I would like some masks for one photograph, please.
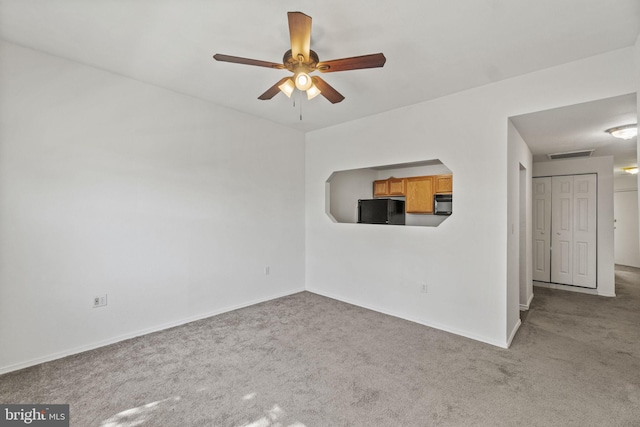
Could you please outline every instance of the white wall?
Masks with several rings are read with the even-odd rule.
[[[509,119],[508,124],[508,201],[508,251],[507,326],[507,332],[512,339],[520,323],[519,312],[520,307],[528,308],[530,302],[533,296],[532,273],[532,215],[531,211],[532,165],[532,153],[511,121]]]
[[[419,176],[424,176],[444,174],[451,174],[451,170],[444,164],[429,164],[429,165],[398,168],[378,170],[377,179],[387,179],[391,177],[400,178]]]
[[[3,42],[0,46],[0,298],[0,373],[157,329],[304,289],[304,137],[301,133],[252,117],[129,79]],[[92,309],[93,296],[108,293],[108,307]],[[270,276],[263,274],[268,264]]]
[[[637,177],[632,175],[627,175],[614,178],[614,206],[615,228],[614,234],[615,248],[615,263],[622,265],[640,268],[640,249],[639,226],[638,201],[638,186]]]
[[[604,296],[615,296],[614,249],[614,231],[613,226],[614,222],[613,207],[613,157],[608,155],[603,157],[594,157],[583,159],[570,159],[533,163],[533,177],[596,173],[598,182],[597,189],[597,225],[598,229],[597,234],[597,290],[560,285],[543,285],[550,287],[578,292],[593,293]]]
[[[509,339],[507,312],[518,299],[507,300],[507,269],[509,230],[507,183],[510,169],[507,156],[508,120],[511,116],[630,93],[637,89],[632,49],[628,48],[556,67],[306,134],[306,285],[308,290],[494,344],[506,347]],[[424,159],[440,159],[454,174],[456,195],[454,214],[438,227],[363,227],[357,224],[335,224],[325,214],[325,181],[333,171],[360,168],[378,164],[405,163]],[[420,284],[427,281],[428,294],[420,294]]]
[[[636,70],[640,70],[640,35],[638,35],[634,48],[635,54],[635,64]],[[637,151],[637,162],[636,164],[640,166],[640,137],[636,137]],[[640,72],[636,72],[636,94],[640,93]],[[640,96],[636,96],[637,104],[636,115],[640,114]],[[640,187],[640,173],[635,177],[637,177],[638,187]],[[640,212],[640,198],[638,198],[639,208]],[[638,221],[640,222],[640,217]],[[639,227],[640,229],[640,223]]]
[[[638,187],[638,175],[634,175],[625,173],[624,175],[615,176],[613,183],[614,187],[614,191],[637,191]]]

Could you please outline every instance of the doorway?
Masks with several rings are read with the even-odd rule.
[[[632,185],[623,186],[614,190],[614,233],[615,255],[615,264],[640,268],[640,251],[638,201],[638,195],[637,182]]]
[[[533,263],[534,267],[533,277],[536,281],[596,289],[597,282],[597,174],[583,174],[533,178],[534,194],[534,208],[533,213],[534,235]]]

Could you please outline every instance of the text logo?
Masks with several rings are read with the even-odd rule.
[[[0,404],[0,427],[32,426],[37,427],[69,427],[69,404],[53,404],[49,405],[41,404]]]

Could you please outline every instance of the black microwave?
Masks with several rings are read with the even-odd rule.
[[[433,202],[433,211],[435,215],[452,215],[452,194],[435,194]]]
[[[384,199],[362,199],[358,200],[358,223],[381,224],[405,225],[405,201],[392,199],[382,198]]]

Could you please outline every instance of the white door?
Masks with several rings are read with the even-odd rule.
[[[550,251],[551,239],[551,177],[544,177],[532,179],[533,193],[533,246],[532,250],[533,256],[533,281],[551,282],[551,270],[550,265],[551,255]]]
[[[615,222],[614,237],[615,263],[633,267],[640,268],[639,220],[638,219],[638,191],[634,189],[629,190],[622,190],[614,192],[614,206]]]
[[[552,249],[551,264],[551,282],[570,285],[573,284],[573,196],[573,176],[553,176],[552,181],[552,238],[551,245]]]
[[[573,285],[578,286],[592,288],[596,288],[596,257],[597,251],[596,214],[597,210],[596,189],[596,175],[591,174],[589,175],[578,175],[574,176],[573,187],[573,208],[574,213],[573,217],[574,221],[573,232]]]

